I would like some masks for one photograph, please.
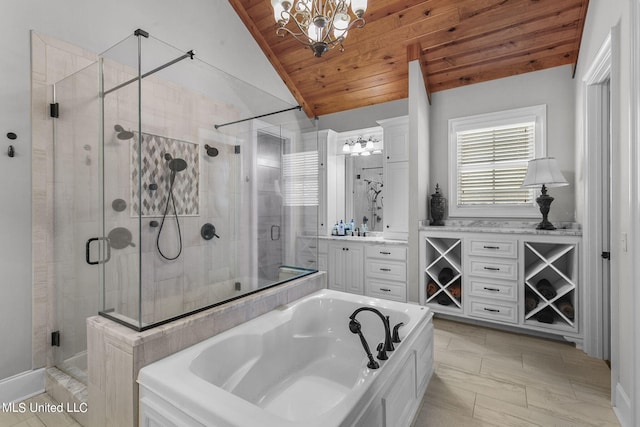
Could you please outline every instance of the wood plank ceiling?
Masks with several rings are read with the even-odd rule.
[[[344,53],[335,48],[317,59],[309,48],[305,48],[290,36],[278,37],[270,0],[229,0],[229,1],[303,109],[310,117],[323,115],[400,99],[408,97],[408,61],[419,59],[428,93],[563,65],[576,63],[589,0],[369,0],[365,16],[365,28],[351,30],[344,44]]]

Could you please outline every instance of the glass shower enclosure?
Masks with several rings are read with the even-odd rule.
[[[55,364],[78,379],[86,368],[86,318],[97,313],[137,330],[144,330],[315,271],[313,267],[295,265],[298,240],[317,236],[318,194],[317,125],[297,108],[204,62],[191,52],[179,50],[137,29],[136,33],[99,55],[97,62],[57,83],[54,96],[60,112],[54,123],[55,284],[60,347],[54,351]]]

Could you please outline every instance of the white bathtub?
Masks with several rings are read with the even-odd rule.
[[[240,427],[335,426],[408,426],[416,412],[432,372],[433,356],[433,330],[429,308],[328,290],[322,290],[252,320],[143,368],[140,372],[140,426],[236,426]],[[399,329],[402,340],[386,361],[379,361],[381,368],[372,370],[367,367],[368,360],[357,335],[349,331],[349,317],[354,310],[363,306],[375,307],[390,318],[391,327],[402,321],[404,325]],[[367,310],[356,315],[375,358],[377,344],[384,341],[383,323],[377,315]]]

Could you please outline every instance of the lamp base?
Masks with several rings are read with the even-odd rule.
[[[548,221],[547,217],[550,209],[550,206],[554,199],[553,197],[548,195],[546,187],[543,183],[541,191],[541,195],[536,199],[543,217],[541,222],[537,225],[536,229],[541,230],[554,230],[557,228]]]
[[[553,224],[548,221],[541,221],[536,227],[537,230],[555,230],[556,228]]]

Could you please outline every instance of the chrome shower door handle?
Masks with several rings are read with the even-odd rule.
[[[280,240],[280,226],[278,225],[272,225],[271,228],[271,240],[274,241]]]

